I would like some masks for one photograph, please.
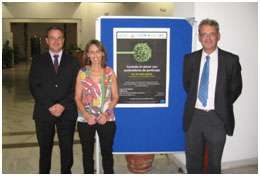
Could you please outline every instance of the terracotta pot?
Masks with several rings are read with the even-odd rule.
[[[126,154],[125,157],[127,161],[127,165],[129,170],[134,173],[146,173],[151,170],[152,166],[152,163],[154,159],[154,154]]]

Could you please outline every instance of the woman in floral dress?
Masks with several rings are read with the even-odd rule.
[[[75,99],[79,111],[78,120],[78,129],[80,140],[82,145],[83,159],[84,173],[94,173],[94,162],[93,158],[94,148],[94,140],[95,132],[97,131],[99,135],[104,173],[110,174],[114,173],[113,166],[114,164],[112,150],[114,137],[116,128],[114,110],[119,98],[117,80],[114,71],[106,65],[107,56],[105,47],[99,40],[90,40],[86,46],[84,53],[84,59],[86,66],[81,68],[77,77]]]

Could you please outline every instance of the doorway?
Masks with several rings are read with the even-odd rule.
[[[65,38],[64,47],[65,52],[66,52],[73,46],[77,46],[78,43],[77,38],[77,23],[24,23],[12,22],[11,25],[11,31],[13,34],[13,45],[19,46],[18,47],[21,58],[25,60],[31,58],[35,55],[44,53],[44,52],[48,51],[48,47],[45,41],[45,37],[47,33],[47,29],[51,26],[57,26],[63,29]]]

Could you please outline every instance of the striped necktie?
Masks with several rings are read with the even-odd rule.
[[[209,75],[209,68],[210,62],[209,64],[210,58],[210,56],[206,56],[206,61],[204,65],[201,77],[199,89],[198,97],[204,107],[206,107],[207,103],[208,95],[208,91]]]

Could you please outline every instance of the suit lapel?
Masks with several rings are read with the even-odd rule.
[[[61,72],[63,70],[66,65],[67,61],[66,56],[67,55],[63,53],[61,59],[58,70],[58,74],[56,74],[53,63],[51,58],[51,54],[50,56],[49,52],[47,52],[45,57],[46,59],[45,58],[45,63],[46,63],[53,74],[58,75],[60,71]]]
[[[200,84],[198,82],[199,80],[200,66],[202,54],[202,50],[198,51],[195,57],[195,60],[193,65],[194,67],[194,74],[196,75],[195,79],[196,77],[195,84]],[[197,85],[196,90],[198,87]]]
[[[219,94],[220,88],[222,84],[221,81],[223,77],[223,75],[225,72],[224,68],[224,64],[225,60],[224,55],[222,50],[218,48],[218,63],[217,78],[216,86],[215,95],[215,101],[216,103]]]
[[[43,57],[47,59],[44,59],[46,64],[47,64],[49,68],[53,74],[56,74],[55,71],[51,56],[48,51],[47,53],[46,51],[45,57]]]
[[[58,75],[60,71],[61,72],[64,68],[66,65],[67,61],[66,54],[63,53],[65,52],[63,52],[60,63],[58,71]]]

